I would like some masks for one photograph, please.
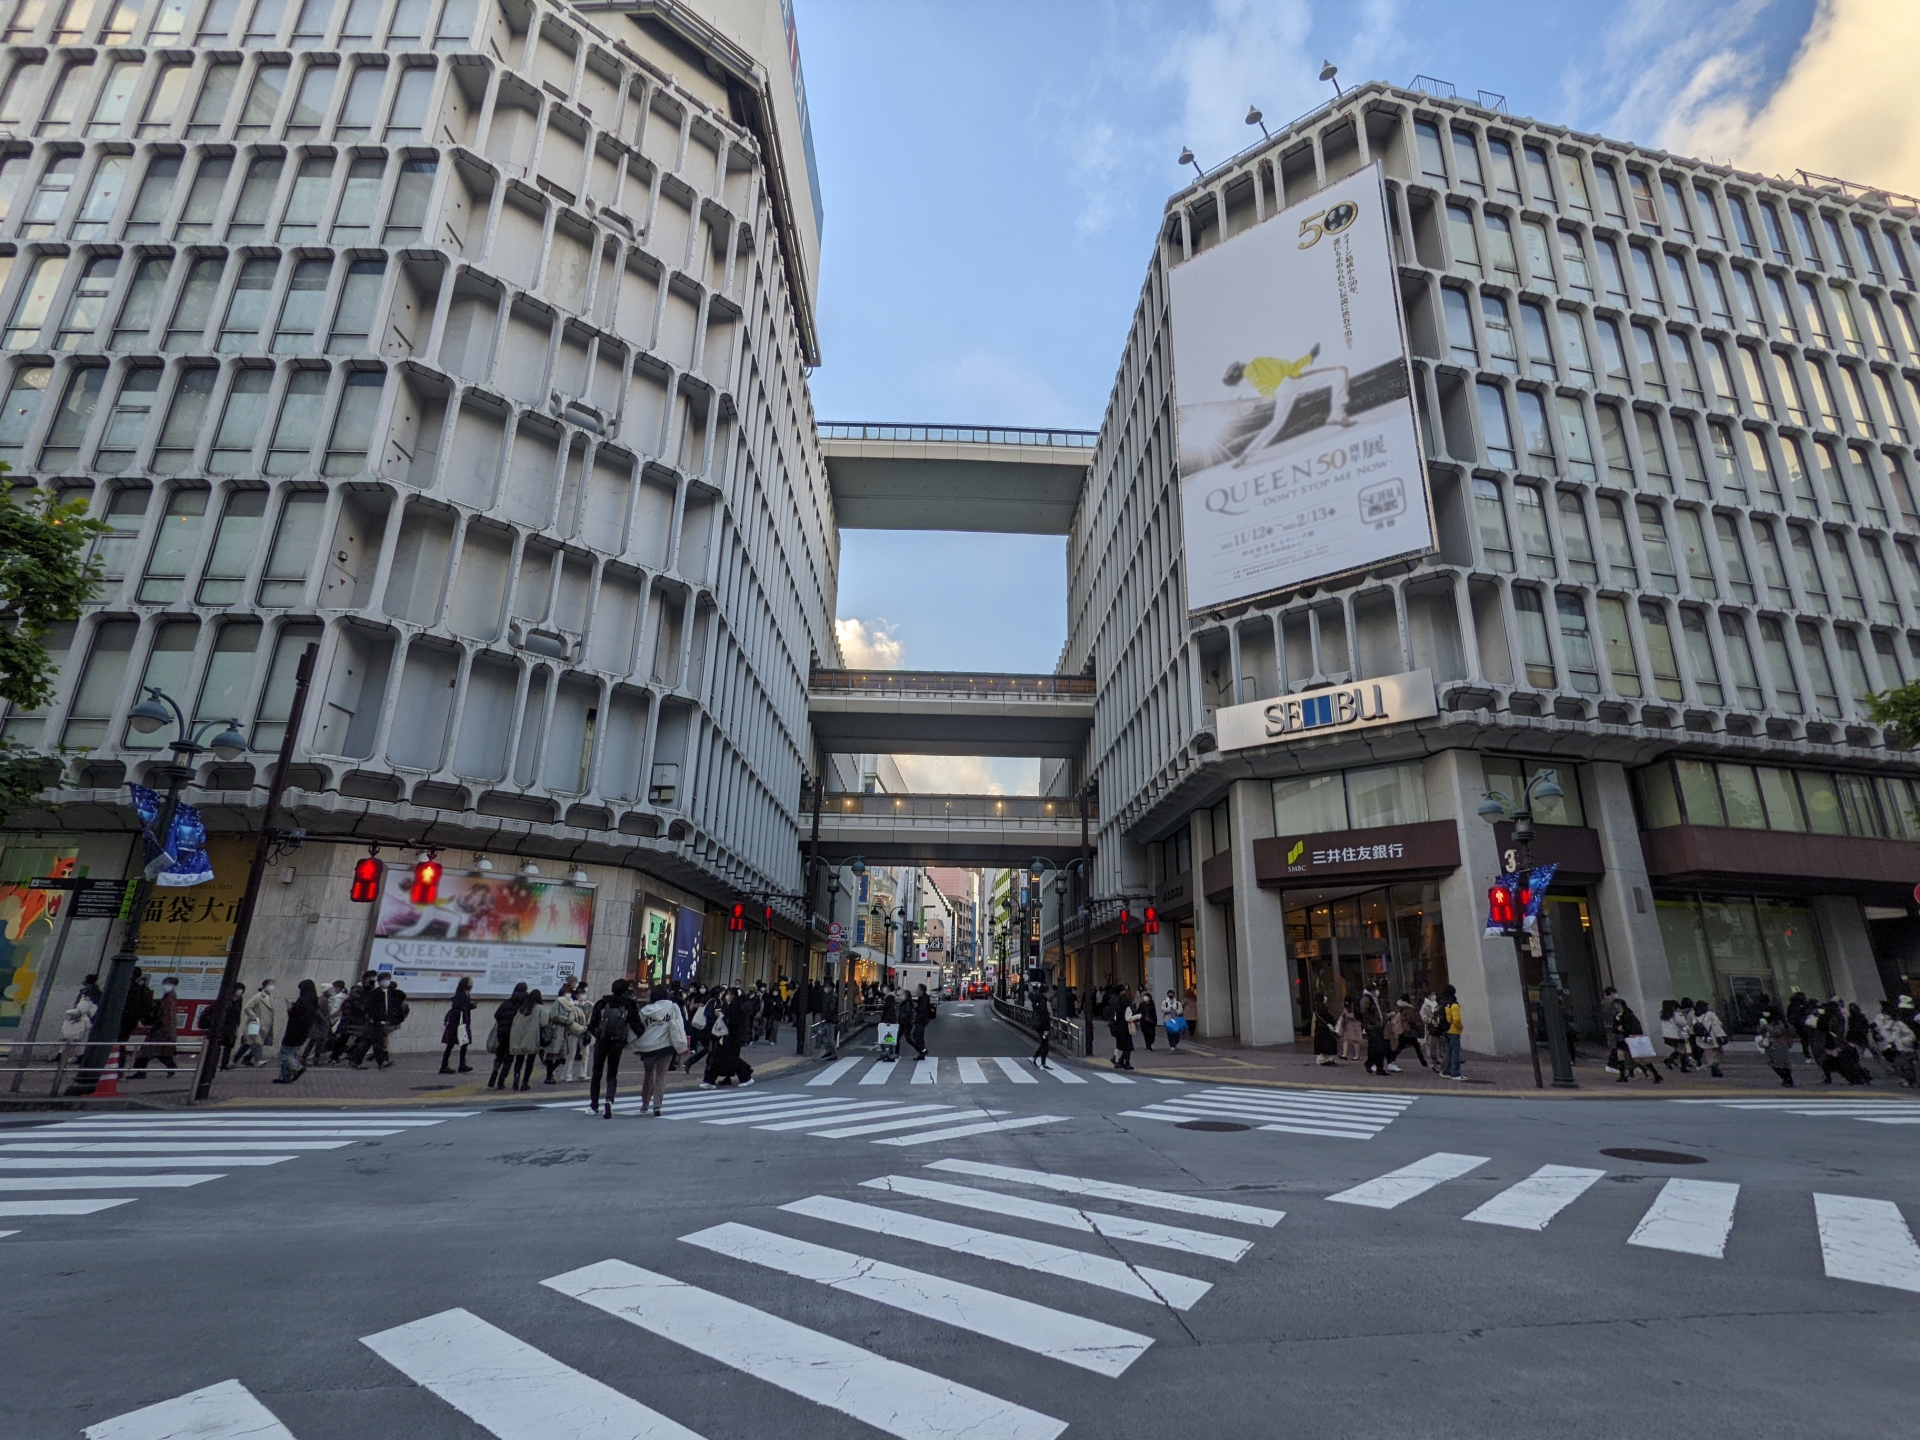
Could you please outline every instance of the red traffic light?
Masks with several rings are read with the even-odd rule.
[[[1160,929],[1156,907],[1150,905],[1145,908],[1144,916],[1143,933],[1149,935],[1158,934]]]
[[[769,932],[772,930],[774,913],[771,904],[766,904],[763,908],[763,929]]]
[[[1130,933],[1132,919],[1129,908],[1123,907],[1119,914],[1119,934],[1124,935]]]
[[[444,869],[438,861],[430,857],[423,857],[413,868],[410,895],[411,902],[417,905],[432,905],[437,903],[439,883]]]
[[[349,898],[356,903],[372,903],[378,899],[385,868],[384,864],[372,854],[357,861],[354,867]]]
[[[1489,928],[1512,929],[1517,924],[1514,892],[1507,885],[1497,884],[1489,888],[1488,899]]]
[[[733,932],[740,932],[745,930],[745,908],[743,902],[736,902],[731,909],[728,922],[728,931]]]

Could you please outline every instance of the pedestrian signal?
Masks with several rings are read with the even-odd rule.
[[[371,854],[355,862],[349,899],[356,903],[372,903],[378,899],[385,866],[380,860]]]
[[[1488,917],[1487,930],[1489,934],[1512,934],[1518,925],[1515,889],[1503,881],[1492,886],[1488,893]]]
[[[745,930],[745,908],[743,902],[736,902],[731,909],[728,922],[728,931],[733,932],[741,932]]]
[[[1150,905],[1145,908],[1144,916],[1143,933],[1150,935],[1158,934],[1160,929],[1156,907]]]
[[[773,929],[773,908],[770,903],[763,907],[763,929],[769,932]]]
[[[422,856],[413,868],[410,895],[411,902],[416,905],[432,905],[437,903],[439,885],[443,870],[440,863],[429,856]]]
[[[1129,908],[1123,907],[1119,913],[1119,933],[1123,936],[1130,933],[1132,922]]]

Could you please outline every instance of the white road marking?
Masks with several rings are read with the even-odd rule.
[[[1631,1245],[1722,1259],[1733,1222],[1739,1184],[1674,1178],[1667,1181],[1626,1242]]]
[[[549,1279],[542,1283],[701,1355],[865,1423],[900,1440],[958,1440],[989,1435],[999,1440],[1053,1440],[1067,1428],[1066,1423],[922,1370],[872,1354],[853,1345],[724,1297],[621,1261],[609,1260]]]
[[[1012,1057],[997,1056],[991,1058],[1000,1070],[1013,1082],[1019,1084],[1035,1085],[1039,1083],[1035,1075],[1031,1073]]]
[[[718,1126],[737,1125],[812,1115],[824,1119],[830,1119],[851,1111],[863,1108],[853,1101],[841,1100],[830,1102],[784,1102],[746,1109],[739,1112],[713,1117],[704,1115],[697,1117],[701,1123]]]
[[[916,1062],[911,1079],[912,1084],[930,1084],[938,1082],[939,1058],[929,1056]]]
[[[1920,1247],[1896,1204],[1887,1201],[1817,1193],[1813,1195],[1825,1271],[1829,1277],[1920,1293]]]
[[[292,1433],[235,1378],[86,1427],[83,1433],[87,1440],[296,1440]]]
[[[1603,1170],[1545,1164],[1526,1178],[1502,1191],[1464,1217],[1467,1221],[1533,1230],[1543,1230],[1550,1220],[1605,1174]]]
[[[1151,1338],[1093,1320],[978,1287],[738,1224],[727,1223],[680,1238],[687,1243],[853,1294],[1107,1376],[1120,1375],[1152,1345]]]
[[[1146,1207],[1272,1228],[1282,1220],[1286,1212],[1073,1176],[963,1160],[945,1159],[927,1164],[928,1169],[977,1176]]]
[[[1134,1079],[1115,1073],[1095,1071],[1100,1078],[1110,1083],[1128,1085],[1136,1083]]]
[[[856,1056],[835,1061],[819,1074],[808,1080],[806,1084],[810,1086],[829,1086],[835,1083],[861,1062]]]
[[[127,1188],[187,1188],[225,1177],[217,1174],[136,1174],[132,1175],[70,1175],[26,1177],[16,1176],[0,1176],[0,1192],[107,1190]]]
[[[1487,1162],[1488,1157],[1442,1152],[1436,1153],[1327,1198],[1333,1202],[1385,1210],[1393,1209],[1445,1182],[1465,1174]]]
[[[957,1207],[1072,1230],[1084,1234],[1236,1262],[1251,1249],[1251,1242],[1244,1239],[1087,1210],[913,1176],[888,1176],[862,1181],[863,1187],[926,1199]]]
[[[862,1230],[910,1240],[1167,1305],[1176,1310],[1188,1310],[1212,1288],[1209,1282],[1047,1243],[818,1194],[780,1207],[785,1211]]]
[[[1314,1126],[1272,1125],[1254,1125],[1252,1121],[1219,1112],[1190,1112],[1158,1110],[1151,1111],[1130,1110],[1119,1113],[1122,1118],[1138,1118],[1177,1124],[1195,1120],[1214,1119],[1231,1119],[1249,1128],[1253,1128],[1347,1139],[1370,1139],[1375,1132]]]
[[[985,1084],[988,1078],[982,1069],[978,1057],[957,1057],[956,1062],[961,1084]]]
[[[71,1141],[12,1143],[0,1144],[0,1154],[23,1153],[172,1154],[204,1153],[210,1150],[248,1152],[307,1151],[344,1148],[355,1142],[348,1140],[292,1140],[276,1142],[258,1141],[232,1142],[209,1140],[125,1142]]]
[[[880,1115],[902,1114],[941,1107],[923,1106],[905,1106],[898,1102],[872,1102],[852,1106],[833,1112],[828,1118],[835,1122],[859,1118],[871,1119]],[[802,1118],[781,1120],[769,1123],[757,1123],[754,1128],[767,1131],[783,1131],[812,1128],[824,1122],[820,1115],[809,1115]]]
[[[626,1395],[566,1365],[462,1309],[454,1309],[360,1339],[375,1354],[501,1440],[552,1440],[557,1433],[575,1440],[702,1440],[697,1434]]]
[[[0,1201],[0,1218],[10,1219],[40,1216],[63,1216],[86,1215],[133,1202],[135,1197],[101,1199],[55,1199],[24,1201]]]
[[[134,1129],[183,1124],[249,1126],[355,1126],[378,1125],[402,1128],[421,1128],[441,1124],[448,1115],[425,1118],[357,1112],[301,1113],[273,1112],[219,1112],[187,1111],[156,1115],[94,1115],[56,1123],[64,1127],[107,1126]],[[466,1111],[457,1115],[471,1115],[478,1112]]]
[[[898,1062],[876,1061],[861,1077],[859,1085],[878,1085],[887,1083],[893,1076],[898,1067]]]
[[[1062,1083],[1077,1085],[1083,1085],[1089,1082],[1084,1077],[1065,1065],[1057,1066],[1050,1063],[1044,1067],[1044,1072]]]
[[[973,1135],[1026,1128],[1067,1120],[1069,1116],[1043,1115],[1018,1119],[987,1121],[924,1133],[878,1140],[871,1143],[898,1146],[937,1143]]]
[[[324,1128],[290,1130],[284,1127],[260,1127],[236,1128],[181,1125],[177,1126],[144,1128],[136,1132],[121,1128],[100,1128],[58,1127],[32,1132],[60,1139],[125,1141],[130,1138],[181,1139],[203,1142],[228,1140],[361,1139],[386,1137],[406,1132],[392,1129]]]
[[[848,1138],[922,1126],[929,1124],[946,1124],[959,1119],[964,1115],[1003,1116],[1011,1112],[1000,1110],[970,1110],[965,1107],[928,1105],[911,1107],[915,1111],[923,1112],[907,1118],[897,1117],[883,1121],[812,1131],[816,1138]]]
[[[178,1157],[130,1157],[108,1156],[30,1158],[0,1157],[0,1170],[154,1169],[216,1164],[225,1167],[252,1167],[274,1165],[298,1158],[291,1155],[246,1156],[198,1154]]]

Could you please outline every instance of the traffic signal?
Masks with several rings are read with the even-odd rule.
[[[1518,924],[1515,889],[1503,876],[1488,891],[1488,933],[1513,934]]]
[[[745,907],[743,902],[736,902],[732,906],[728,922],[728,931],[733,932],[741,932],[745,930]]]
[[[384,864],[370,853],[356,862],[351,883],[350,898],[354,903],[372,903],[378,899],[385,868]]]
[[[1145,907],[1143,929],[1143,933],[1149,935],[1158,934],[1160,929],[1156,907],[1150,905]]]
[[[1128,908],[1123,907],[1119,914],[1119,933],[1123,936],[1130,932],[1131,922],[1132,917]]]
[[[773,908],[769,902],[763,909],[763,929],[771,933],[773,926]]]
[[[417,905],[432,905],[437,903],[439,883],[444,869],[437,860],[424,854],[413,868],[410,892],[410,901]]]

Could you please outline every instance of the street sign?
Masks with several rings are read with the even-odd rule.
[[[121,919],[125,901],[130,898],[132,882],[109,879],[79,880],[74,900],[73,919]]]

